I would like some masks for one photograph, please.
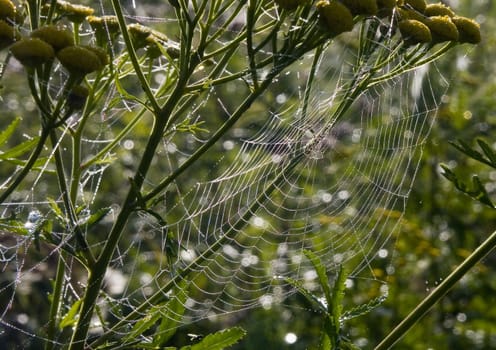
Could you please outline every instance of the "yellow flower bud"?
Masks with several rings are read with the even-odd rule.
[[[83,108],[86,102],[89,92],[87,88],[81,85],[80,85],[73,87],[69,94],[68,93],[67,101],[67,105],[74,110],[79,110]]]
[[[398,25],[400,32],[407,45],[413,45],[432,42],[432,38],[430,29],[423,23],[419,21],[410,19],[400,21]]]
[[[147,43],[147,39],[152,33],[152,29],[150,28],[137,23],[127,25],[127,29],[130,35],[134,45],[135,49],[137,49],[145,47]]]
[[[30,67],[34,67],[42,64],[54,58],[55,54],[53,47],[44,41],[40,39],[36,38],[25,38],[27,39],[22,39],[13,44],[10,48],[12,55],[20,62],[25,66]]]
[[[451,17],[456,16],[454,12],[451,8],[447,6],[442,3],[439,3],[435,4],[428,4],[424,12],[425,16],[431,17],[434,16],[447,16]]]
[[[80,46],[70,46],[63,49],[58,52],[57,57],[62,65],[72,74],[84,75],[100,70],[104,66],[101,61],[97,54],[87,48]]]
[[[342,0],[343,4],[348,8],[353,15],[359,15],[372,16],[377,14],[378,8],[376,0]]]
[[[0,19],[4,20],[7,22],[15,20],[15,17],[16,9],[13,3],[9,0],[0,0]]]
[[[397,10],[398,16],[400,20],[408,20],[408,19],[412,20],[416,20],[421,22],[425,22],[426,17],[422,15],[422,14],[415,10],[403,8],[397,8]]]
[[[454,41],[458,41],[459,34],[456,25],[454,24],[449,16],[432,16],[427,19],[425,23],[431,31],[434,43],[435,42]]]
[[[275,3],[282,8],[286,10],[294,10],[300,6],[301,6],[305,5],[309,3],[309,0],[274,0]]]
[[[99,59],[102,65],[104,66],[108,64],[109,64],[109,58],[105,50],[99,47],[94,46],[84,45],[82,47],[94,53]]]
[[[6,22],[4,20],[0,20],[0,50],[4,49],[12,44],[16,41],[20,39],[20,34],[16,28],[10,25]]]
[[[319,12],[320,16],[326,27],[333,36],[336,36],[344,32],[352,31],[354,24],[352,15],[349,9],[341,3],[333,0],[331,2],[323,1],[319,1],[316,5]]]
[[[378,16],[381,17],[391,16],[393,10],[396,5],[396,0],[377,0],[378,12]]]
[[[116,16],[112,16],[108,15],[110,16],[89,16],[88,15],[87,20],[90,25],[94,30],[99,29],[106,30],[104,31],[109,31],[112,33],[119,32],[120,29],[119,26],[118,20]]]
[[[94,31],[96,39],[97,45],[102,45],[110,39],[111,40],[115,39],[120,32],[119,24],[116,16],[103,16],[99,17],[95,16],[88,16],[87,20]]]
[[[452,20],[458,30],[459,36],[458,41],[462,43],[467,43],[476,44],[480,42],[481,38],[480,25],[473,20],[465,17],[460,17],[456,16],[452,18]]]
[[[409,5],[414,9],[422,13],[425,11],[427,5],[425,0],[404,0],[404,4],[407,5]]]
[[[90,7],[82,5],[74,4],[61,0],[57,0],[57,9],[60,14],[66,17],[72,22],[79,23],[83,22],[86,18],[94,13],[94,9]]]
[[[57,25],[46,25],[36,29],[31,33],[31,37],[40,39],[46,42],[52,46],[56,52],[68,46],[74,45],[74,40],[73,35],[65,26]]]

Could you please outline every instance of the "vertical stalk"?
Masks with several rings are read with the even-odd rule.
[[[161,302],[165,294],[191,274],[197,267],[202,265],[207,260],[216,252],[220,250],[224,245],[235,238],[238,233],[249,221],[249,220],[271,195],[274,190],[278,188],[304,156],[303,151],[287,161],[289,162],[280,170],[272,181],[258,196],[253,202],[236,221],[234,224],[226,224],[221,231],[225,232],[222,236],[209,246],[206,250],[187,266],[181,270],[163,286],[142,304],[117,323],[112,329],[116,329],[122,326],[129,321],[134,320],[141,316],[150,306]],[[95,342],[91,344],[91,348],[102,344],[113,334],[111,330],[100,337]]]
[[[125,200],[123,207],[116,220],[107,239],[106,243],[100,255],[95,263],[90,270],[86,292],[84,296],[77,324],[69,348],[71,350],[81,350],[85,348],[85,342],[94,308],[98,297],[105,273],[115,250],[117,246],[129,217],[136,207],[135,201],[142,186],[146,175],[149,169],[156,150],[162,139],[163,132],[168,120],[167,116],[171,114],[176,105],[181,98],[185,83],[185,80],[179,84],[164,107],[160,112],[160,117],[156,117],[154,126],[137,170],[133,179],[133,184],[130,188]]]
[[[468,257],[440,284],[419,304],[416,307],[400,324],[395,327],[393,331],[386,336],[375,348],[375,350],[382,350],[389,349],[407,333],[432,307],[442,299],[463,276],[486,256],[490,252],[496,247],[496,230]]]
[[[65,272],[64,253],[60,250],[55,280],[54,289],[52,295],[52,301],[50,307],[49,320],[47,328],[47,339],[45,346],[45,350],[51,350],[54,348],[56,331],[58,324],[58,318],[62,297],[63,286],[64,284]]]

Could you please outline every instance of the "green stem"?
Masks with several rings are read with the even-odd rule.
[[[65,267],[64,256],[63,252],[60,252],[55,280],[55,282],[50,309],[48,326],[47,327],[47,338],[48,340],[45,345],[45,350],[50,350],[54,348],[55,342],[55,337],[56,331],[58,324],[58,317],[61,303],[63,287],[64,283]]]
[[[409,331],[429,310],[445,296],[460,279],[466,275],[468,271],[474,267],[478,263],[490,252],[496,247],[496,230],[468,257],[440,284],[434,289],[432,293],[427,296],[404,320],[375,347],[375,350],[389,349]]]
[[[96,301],[98,297],[105,273],[115,250],[121,237],[125,226],[131,214],[136,208],[135,202],[138,195],[137,191],[140,191],[156,150],[162,139],[163,131],[170,115],[182,96],[186,79],[182,78],[178,83],[176,88],[165,105],[155,119],[155,123],[138,168],[132,181],[133,183],[127,195],[122,208],[108,237],[105,245],[100,255],[95,263],[90,270],[86,292],[84,296],[78,321],[69,348],[71,350],[83,350],[85,347],[85,342]]]
[[[124,16],[122,10],[121,6],[118,0],[112,0],[112,5],[120,26],[122,36],[126,45],[126,48],[134,69],[134,72],[139,80],[142,88],[144,92],[154,111],[157,112],[160,110],[160,106],[155,97],[148,83],[146,78],[143,73],[133,45],[126,24]]]
[[[253,204],[244,212],[234,224],[227,224],[221,230],[224,234],[212,244],[187,266],[181,270],[162,287],[143,303],[124,318],[115,324],[113,328],[93,342],[90,347],[93,348],[104,343],[113,333],[117,329],[131,321],[136,319],[143,315],[150,306],[161,302],[165,294],[194,271],[226,244],[235,238],[241,229],[248,223],[250,218],[253,216],[263,203],[265,203],[275,189],[279,188],[281,184],[287,179],[289,173],[299,164],[305,153],[301,152],[289,161],[278,173],[275,179],[253,200]]]
[[[144,201],[148,201],[156,196],[181,174],[187,169],[209,149],[229,130],[250,107],[253,102],[268,88],[272,81],[284,67],[280,66],[271,71],[265,80],[261,83],[259,87],[250,94],[242,103],[225,123],[218,129],[214,135],[193,154],[178,168],[151,191],[142,197]]]
[[[135,117],[128,123],[126,125],[118,135],[108,144],[103,148],[94,156],[90,159],[80,165],[81,170],[87,168],[95,163],[99,161],[119,143],[136,125],[142,118],[144,114],[149,109],[144,108],[139,111]]]
[[[80,250],[85,259],[87,266],[91,267],[95,263],[95,259],[92,253],[81,229],[77,222],[77,215],[76,215],[69,196],[69,192],[67,187],[66,180],[62,157],[58,145],[58,139],[55,130],[51,129],[49,134],[53,149],[54,149],[55,167],[56,165],[57,178],[67,216],[69,217],[74,234],[77,241],[80,246]]]

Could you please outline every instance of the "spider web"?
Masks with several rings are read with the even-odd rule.
[[[170,283],[188,296],[180,302],[186,314],[171,316],[182,325],[263,306],[268,309],[295,292],[286,279],[301,281],[307,288],[317,291],[317,274],[305,257],[304,250],[311,250],[320,258],[331,275],[345,265],[350,284],[379,283],[382,293],[387,294],[386,276],[395,272],[390,260],[394,250],[394,241],[417,170],[423,145],[428,135],[446,83],[433,66],[423,66],[398,78],[382,81],[358,96],[345,114],[336,117],[336,109],[354,86],[352,80],[368,69],[367,65],[357,66],[357,52],[338,43],[329,45],[316,62],[314,51],[280,74],[269,89],[240,121],[186,172],[173,181],[152,208],[155,215],[141,211],[130,218],[125,238],[119,246],[105,279],[104,292],[97,305],[104,319],[123,320],[127,310],[138,310],[139,305],[155,303],[157,295],[169,295],[162,287]],[[2,297],[1,322],[4,334],[21,332],[39,340],[44,336],[35,332],[38,316],[15,310],[20,297],[33,293],[35,282],[54,277],[54,260],[71,237],[64,237],[57,246],[32,255],[36,237],[8,234],[10,227],[2,227],[0,254],[3,278],[0,293]],[[212,86],[165,138],[155,160],[158,174],[171,174],[207,141],[218,125],[234,113],[236,106],[228,95],[247,93],[249,74],[227,86]],[[94,121],[97,126],[85,139],[85,153],[95,154],[111,141],[138,104],[121,96],[120,104],[111,101],[118,91],[110,90],[104,106],[105,114]],[[27,190],[17,195],[17,201],[2,204],[5,217],[13,210],[26,218],[26,227],[52,213],[39,188],[47,178],[48,164]],[[87,216],[103,202],[118,211],[118,199],[99,199],[114,175],[106,164],[93,167],[86,172],[81,185]],[[81,268],[75,260],[66,257],[66,298],[76,300],[81,297],[85,284]],[[147,16],[145,4],[128,8],[127,19],[149,25],[174,23],[173,19]],[[131,166],[139,143],[129,136],[119,148],[120,161]],[[152,68],[158,90],[162,74],[171,69],[167,61],[157,60]],[[186,268],[190,270],[187,288],[173,278]],[[147,187],[152,188],[161,182],[160,175],[147,178]],[[104,329],[96,316],[91,331],[96,335]],[[184,122],[203,128],[197,132],[184,131]],[[92,247],[103,246],[105,239],[92,237]],[[112,212],[101,225],[108,228],[114,218]],[[309,85],[312,63],[316,69],[313,81]],[[277,10],[270,8],[266,16],[277,16]],[[379,269],[386,269],[386,275],[378,276]],[[242,56],[247,50],[241,45],[239,51]],[[122,330],[116,330],[118,335],[125,336]],[[257,72],[262,78],[267,72]]]

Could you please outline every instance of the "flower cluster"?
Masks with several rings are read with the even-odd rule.
[[[21,15],[14,5],[10,0],[0,0],[0,50],[1,50],[9,46],[20,38],[20,34],[15,25],[17,23],[23,20]]]
[[[333,37],[345,32],[353,30],[355,24],[366,18],[389,18],[393,28],[398,28],[406,45],[412,45],[429,43],[434,44],[442,42],[454,42],[475,44],[481,42],[481,37],[479,24],[470,18],[459,16],[449,7],[441,3],[427,4],[425,0],[321,0],[317,1],[297,0],[273,0],[283,10],[294,11],[302,7],[315,6],[325,30]]]
[[[109,62],[106,52],[101,48],[93,46],[76,45],[73,32],[66,26],[62,24],[49,24],[43,25],[31,31],[28,36],[22,38],[16,27],[17,10],[11,0],[0,0],[0,49],[9,48],[12,55],[22,64],[27,67],[39,67],[46,63],[50,64],[57,58],[60,63],[68,72],[77,76],[82,76],[103,69]],[[86,7],[65,2],[59,2],[57,7],[63,16],[78,23],[91,13]]]

